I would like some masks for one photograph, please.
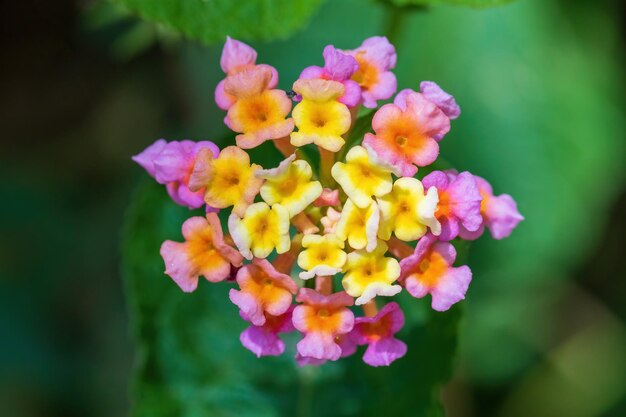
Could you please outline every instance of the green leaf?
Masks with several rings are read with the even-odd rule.
[[[249,0],[243,1],[221,0],[113,0],[146,19],[160,23],[168,27],[175,29],[190,38],[196,39],[206,43],[222,42],[227,35],[237,38],[249,40],[267,40],[284,38],[305,26],[313,14],[318,8],[323,0]]]
[[[258,359],[242,347],[238,335],[246,326],[228,297],[231,283],[210,284],[202,279],[196,293],[184,294],[163,271],[163,262],[159,255],[160,244],[164,239],[182,240],[180,228],[185,219],[202,212],[192,212],[171,202],[162,186],[146,180],[138,187],[126,217],[123,238],[123,270],[126,283],[128,304],[136,353],[132,392],[133,404],[131,415],[137,417],[179,416],[184,417],[211,416],[329,416],[442,416],[438,387],[449,378],[456,342],[456,330],[461,311],[454,309],[445,313],[433,312],[429,306],[429,300],[417,300],[404,293],[398,297],[407,317],[407,324],[399,336],[409,346],[407,356],[386,368],[371,368],[362,362],[363,347],[352,357],[318,367],[297,368],[293,359],[297,334],[287,335],[287,353],[280,357]]]
[[[514,0],[388,0],[393,4],[397,6],[412,6],[417,5],[421,6],[430,5],[445,4],[466,6],[475,7],[482,7],[480,8],[499,6],[512,2]]]
[[[360,116],[355,122],[354,125],[349,132],[344,145],[339,154],[336,160],[343,161],[349,149],[355,146],[361,142],[365,134],[372,131],[372,120],[375,113],[374,111],[370,111]]]

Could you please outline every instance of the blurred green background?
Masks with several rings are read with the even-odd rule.
[[[442,154],[456,166],[490,179],[498,193],[512,193],[526,219],[508,240],[496,242],[484,237],[473,245],[468,258],[475,277],[464,305],[443,317],[462,317],[455,361],[440,369],[441,357],[454,357],[454,326],[444,353],[431,346],[430,332],[442,329],[438,322],[424,319],[424,309],[408,313],[418,325],[403,337],[413,352],[406,365],[379,372],[352,364],[300,372],[285,361],[256,360],[239,346],[230,323],[237,311],[224,299],[227,290],[201,285],[200,292],[185,298],[162,275],[156,251],[162,238],[178,238],[180,223],[190,212],[166,203],[164,189],[150,186],[145,174],[129,158],[159,137],[221,140],[226,135],[222,113],[213,102],[213,88],[223,76],[219,68],[220,45],[211,42],[229,27],[197,25],[205,42],[191,40],[109,2],[24,0],[0,5],[0,85],[3,134],[0,163],[0,401],[7,416],[127,416],[133,402],[133,415],[238,416],[277,415],[293,406],[303,417],[302,399],[315,404],[315,415],[364,415],[364,392],[379,415],[439,415],[419,407],[424,382],[449,380],[440,395],[449,417],[589,417],[626,416],[626,243],[624,47],[626,23],[624,2],[603,0],[521,0],[485,10],[444,4],[396,9],[381,2],[361,0],[308,1],[286,13],[284,20],[262,26],[240,25],[234,32],[270,40],[251,42],[259,51],[259,60],[279,68],[282,88],[288,88],[305,65],[320,64],[324,44],[353,49],[367,36],[387,33],[398,48],[398,86],[417,88],[421,80],[434,80],[455,96],[463,112],[442,144]],[[124,271],[144,280],[121,280],[122,225],[126,217]],[[252,373],[254,382],[243,386],[230,366]],[[359,384],[360,374],[379,381],[372,394]],[[300,391],[284,395],[294,378]],[[134,362],[137,378],[131,383]]]

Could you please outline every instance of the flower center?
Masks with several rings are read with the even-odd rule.
[[[430,262],[428,259],[424,259],[419,265],[419,268],[421,272],[424,272],[428,270],[430,266]]]
[[[398,145],[402,147],[406,145],[407,141],[407,139],[405,136],[399,135],[397,136],[396,136],[395,140]]]
[[[330,315],[330,313],[328,309],[323,308],[323,309],[318,310],[318,316],[324,318],[329,317]]]

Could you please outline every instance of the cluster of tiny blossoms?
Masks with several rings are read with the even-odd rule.
[[[165,241],[161,248],[165,271],[185,293],[196,290],[200,275],[210,282],[235,281],[238,289],[230,289],[230,300],[239,307],[241,317],[251,325],[241,333],[241,344],[258,356],[283,354],[285,345],[279,334],[300,331],[296,359],[300,365],[319,364],[354,354],[358,345],[368,345],[362,359],[371,366],[386,366],[406,354],[406,344],[394,336],[404,326],[404,315],[398,303],[381,301],[404,290],[417,299],[431,295],[433,310],[444,311],[464,298],[472,276],[469,266],[455,266],[456,252],[451,239],[476,240],[487,227],[495,239],[506,238],[523,218],[509,194],[495,196],[489,182],[468,172],[433,171],[420,180],[415,177],[419,167],[431,165],[439,155],[439,143],[450,130],[450,121],[461,113],[453,97],[432,82],[422,82],[419,92],[407,89],[396,94],[393,103],[383,105],[373,115],[371,133],[365,133],[361,143],[346,151],[343,147],[361,106],[376,109],[378,101],[390,99],[396,92],[395,50],[385,37],[371,37],[354,50],[339,50],[330,44],[323,51],[324,65],[305,68],[289,93],[276,88],[279,74],[272,66],[256,63],[256,51],[242,42],[227,38],[220,64],[227,77],[215,88],[217,106],[226,111],[225,124],[236,133],[236,145],[220,149],[210,141],[157,141],[132,159],[165,187],[174,202],[192,209],[206,207],[206,217],[190,217],[182,226],[183,242]],[[251,162],[246,150],[258,146],[270,140],[286,158],[276,167],[265,168]],[[320,173],[313,170],[299,147],[312,144],[320,151]],[[227,235],[223,230],[216,212],[230,208]],[[353,305],[362,306],[363,316],[356,315]]]

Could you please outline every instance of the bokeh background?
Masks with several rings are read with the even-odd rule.
[[[464,305],[453,375],[441,394],[447,416],[620,417],[626,414],[626,193],[624,189],[626,149],[624,101],[625,3],[606,0],[521,0],[487,10],[447,5],[404,9],[399,14],[381,2],[358,0],[327,0],[300,31],[281,40],[254,43],[261,60],[279,68],[282,88],[288,88],[305,65],[320,64],[322,47],[330,42],[341,48],[354,48],[367,36],[386,33],[397,46],[399,56],[396,71],[400,86],[416,88],[421,80],[434,80],[455,96],[464,112],[442,144],[442,154],[456,166],[490,179],[498,192],[512,193],[526,219],[507,241],[495,242],[486,237],[473,244],[469,256],[475,277]],[[134,191],[144,186],[146,174],[129,159],[157,138],[222,140],[226,132],[221,111],[213,104],[213,88],[221,77],[218,45],[204,45],[136,16],[109,2],[25,0],[0,4],[0,112],[2,123],[0,172],[0,400],[4,415],[15,417],[39,416],[92,417],[129,415],[135,340],[120,267],[122,225],[130,202],[149,198]],[[421,378],[419,369],[401,382],[408,386]],[[183,415],[231,415],[196,409]],[[396,415],[414,415],[409,407]]]

